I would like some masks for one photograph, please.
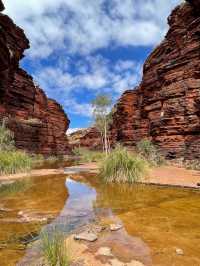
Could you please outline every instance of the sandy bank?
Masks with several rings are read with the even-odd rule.
[[[200,171],[192,170],[188,170],[184,168],[180,168],[175,166],[162,166],[160,167],[152,168],[150,171],[148,178],[147,178],[141,183],[149,184],[162,185],[166,185],[186,187],[197,188],[197,183],[200,183]],[[86,164],[77,166],[73,166],[75,167],[90,171],[93,172],[97,172],[98,170],[98,165],[94,163],[88,163]],[[70,168],[73,169],[73,167]]]
[[[145,179],[145,180],[141,182],[146,184],[165,185],[178,186],[185,187],[198,188],[197,183],[200,183],[200,171],[192,170],[188,170],[184,168],[181,168],[173,166],[162,166],[160,167],[154,168],[150,170],[149,177]],[[9,180],[13,180],[30,176],[42,176],[51,175],[64,174],[64,168],[60,168],[58,169],[43,169],[33,170],[27,173],[25,173],[10,175],[0,176],[0,181]],[[82,164],[69,167],[66,168],[69,174],[72,174],[74,170],[87,171],[93,173],[98,173],[98,165],[95,163],[85,163],[87,164]]]
[[[184,168],[181,168],[173,166],[162,166],[160,167],[151,169],[150,171],[149,178],[143,182],[145,183],[149,183],[153,184],[166,185],[178,186],[187,187],[193,187],[198,188],[197,183],[200,183],[200,171],[192,170],[188,170]]]
[[[26,173],[21,173],[9,175],[6,175],[0,176],[0,181],[13,180],[14,180],[27,177],[34,176],[40,176],[53,175],[62,174],[64,173],[63,169],[38,169],[36,170],[32,170]]]

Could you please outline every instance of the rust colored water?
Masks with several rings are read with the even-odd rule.
[[[52,223],[56,223],[59,217],[65,217],[70,213],[75,213],[76,217],[80,220],[84,219],[84,213],[87,212],[94,216],[100,213],[110,213],[122,222],[129,236],[136,237],[142,240],[150,249],[150,253],[152,261],[152,265],[159,266],[200,266],[200,193],[196,191],[173,188],[164,188],[149,186],[111,185],[102,184],[95,176],[85,176],[81,182],[65,182],[66,175],[56,176],[36,178],[33,179],[33,186],[28,190],[15,196],[3,198],[0,204],[5,208],[11,209],[13,211],[4,213],[0,219],[0,243],[7,242],[15,236],[23,235],[30,230],[34,231],[36,224],[32,223],[21,223],[9,222],[9,218],[16,218],[19,211],[23,211],[31,214],[38,213],[44,215],[47,213],[58,217]],[[23,256],[25,251],[19,249],[15,242],[10,241],[9,247],[0,249],[0,266],[14,266]],[[176,249],[182,249],[185,255],[180,255],[176,254]],[[39,230],[41,226],[37,224]]]
[[[13,196],[0,198],[0,207],[5,209],[8,211],[0,211],[0,266],[14,266],[25,253],[24,247],[21,243],[21,239],[25,238],[31,233],[33,234],[38,232],[41,228],[42,224],[36,220],[32,222],[21,222],[19,219],[19,212],[22,212],[30,217],[48,217],[52,216],[53,217],[57,216],[65,203],[68,195],[65,186],[65,176],[60,175],[56,176],[47,176],[39,178],[32,178],[33,185],[26,191],[17,193]]]

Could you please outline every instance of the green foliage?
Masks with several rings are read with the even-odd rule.
[[[77,147],[73,149],[73,154],[77,156],[80,156],[81,157],[81,161],[84,162],[98,162],[102,160],[104,156],[104,154],[103,153],[98,151],[94,151],[81,147]]]
[[[78,147],[74,147],[72,151],[73,155],[77,156],[81,156],[82,154],[82,149],[84,148]]]
[[[5,119],[1,122],[0,127],[0,152],[5,151],[9,151],[14,149],[15,148],[14,143],[15,145],[14,140],[14,136],[13,132],[10,131],[6,126],[6,119]]]
[[[148,139],[144,139],[137,143],[137,150],[140,156],[149,162],[150,164],[155,166],[164,164],[165,161],[163,157],[160,153],[156,146],[149,140]]]
[[[50,156],[46,159],[46,160],[50,162],[55,162],[59,160],[59,157],[55,156],[56,155],[52,155]]]
[[[33,154],[31,155],[34,162],[43,162],[45,159],[43,155],[41,154]]]
[[[26,190],[32,186],[32,181],[29,179],[24,179],[22,180],[18,180],[12,183],[2,184],[0,187],[0,197],[3,197],[12,195],[18,193],[18,192],[22,192]]]
[[[114,150],[110,152],[103,162],[100,169],[100,175],[106,182],[127,183],[125,182],[132,183],[133,183],[140,180],[146,173],[147,175],[148,166],[146,162],[138,156],[132,155],[127,151],[127,149],[119,145],[114,149]]]
[[[13,174],[24,172],[25,172],[31,169],[32,167],[33,161],[31,157],[24,152],[20,151],[1,151],[0,154],[0,175]]]
[[[69,266],[70,264],[70,260],[67,248],[65,242],[64,235],[59,231],[55,228],[50,231],[51,232],[43,231],[41,234],[42,248],[43,254],[49,266]]]
[[[196,159],[196,160],[189,161],[185,163],[185,165],[186,169],[191,170],[200,170],[200,160]]]
[[[109,140],[108,135],[108,127],[112,120],[112,116],[110,110],[110,108],[112,104],[112,100],[110,96],[108,95],[100,94],[102,95],[98,95],[92,102],[93,110],[93,114],[95,125],[95,126],[99,131],[100,132],[103,146],[103,150],[107,153],[109,152],[110,148]]]

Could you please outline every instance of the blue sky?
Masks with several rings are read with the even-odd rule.
[[[30,41],[31,48],[26,51],[26,56],[21,62],[21,66],[29,72],[34,78],[35,83],[39,85],[46,93],[48,97],[56,99],[63,107],[71,120],[70,129],[81,128],[91,125],[92,121],[92,108],[90,102],[97,94],[104,92],[112,95],[114,101],[116,101],[124,90],[133,88],[140,82],[142,70],[142,66],[145,60],[154,47],[161,41],[168,29],[167,22],[167,18],[171,11],[182,0],[86,0],[3,0],[6,8],[5,13],[12,17],[16,23],[24,29],[26,34]]]

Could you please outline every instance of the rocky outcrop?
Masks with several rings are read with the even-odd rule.
[[[73,148],[76,147],[84,147],[90,149],[96,150],[97,149],[101,149],[102,147],[101,139],[99,131],[94,127],[90,127],[90,128],[78,130],[78,131],[72,133],[68,136],[69,142],[69,143]]]
[[[0,118],[8,117],[8,125],[15,135],[15,140],[17,148],[24,149],[32,153],[40,153],[45,155],[56,154],[54,155],[64,154],[69,151],[68,143],[66,135],[66,131],[69,125],[69,120],[60,105],[53,100],[47,98],[44,92],[34,84],[32,77],[23,70],[19,68],[19,62],[23,57],[24,50],[29,48],[29,42],[24,33],[23,30],[16,26],[10,18],[0,12]],[[0,0],[0,10],[4,9],[1,1]]]
[[[176,8],[169,17],[168,21],[169,25],[169,30],[163,42],[153,51],[144,64],[142,81],[139,87],[125,92],[117,103],[115,112],[113,118],[113,122],[111,129],[113,141],[120,141],[129,145],[135,145],[136,142],[144,137],[152,139],[153,142],[158,145],[168,158],[173,158],[182,157],[185,159],[191,159],[200,158],[200,0],[189,0]]]

